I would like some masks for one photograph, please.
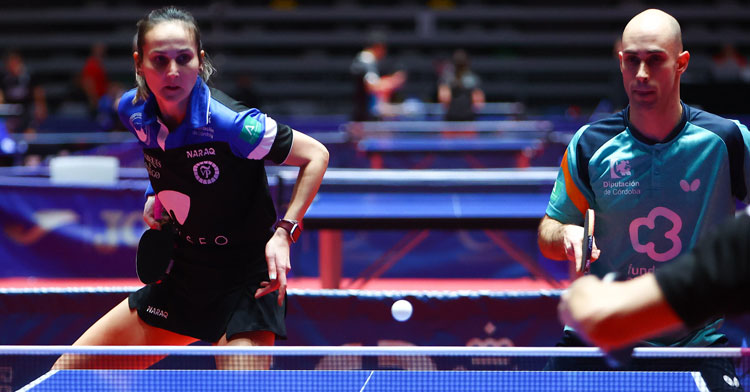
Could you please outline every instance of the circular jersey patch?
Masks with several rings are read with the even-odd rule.
[[[196,180],[203,184],[211,184],[215,182],[218,178],[220,172],[218,166],[214,162],[210,161],[202,161],[197,163],[193,166],[193,170]]]

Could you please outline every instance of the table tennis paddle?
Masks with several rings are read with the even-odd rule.
[[[584,221],[584,232],[582,244],[581,261],[579,268],[579,273],[585,274],[589,272],[591,261],[591,255],[593,247],[594,237],[594,229],[595,217],[593,209],[587,209]]]
[[[149,229],[144,232],[139,241],[136,258],[136,270],[138,278],[145,284],[155,283],[163,279],[169,272],[172,267],[173,261],[174,240],[175,236],[174,230],[171,224],[163,224],[161,230]]]

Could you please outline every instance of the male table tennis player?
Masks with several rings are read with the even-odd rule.
[[[748,200],[748,186],[750,134],[745,126],[686,105],[680,99],[680,77],[687,70],[690,54],[683,50],[680,26],[673,17],[659,10],[649,9],[635,16],[625,27],[622,37],[623,48],[619,55],[623,83],[629,99],[629,107],[609,117],[582,127],[574,136],[566,150],[548,208],[539,228],[539,246],[546,257],[580,263],[583,213],[589,208],[596,212],[595,244],[592,254],[591,274],[601,277],[614,270],[623,279],[631,279],[652,271],[692,248],[696,241],[713,227],[734,214],[734,199]],[[701,347],[726,345],[727,338],[717,330],[721,320],[713,320],[687,332],[654,337],[644,345]],[[700,370],[711,390],[739,390],[725,388],[724,375],[734,378],[734,368],[728,360],[709,360]],[[583,346],[587,344],[568,325],[559,346]],[[550,361],[548,369],[565,370],[575,366],[564,359]]]

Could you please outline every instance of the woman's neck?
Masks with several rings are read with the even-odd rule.
[[[169,130],[173,130],[181,124],[187,113],[187,100],[177,103],[160,101],[157,97],[158,106],[160,114],[160,118],[168,128]]]

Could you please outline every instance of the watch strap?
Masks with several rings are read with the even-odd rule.
[[[292,243],[296,243],[300,236],[302,231],[302,227],[298,221],[287,219],[281,219],[276,223],[275,228],[281,228],[288,232]]]

